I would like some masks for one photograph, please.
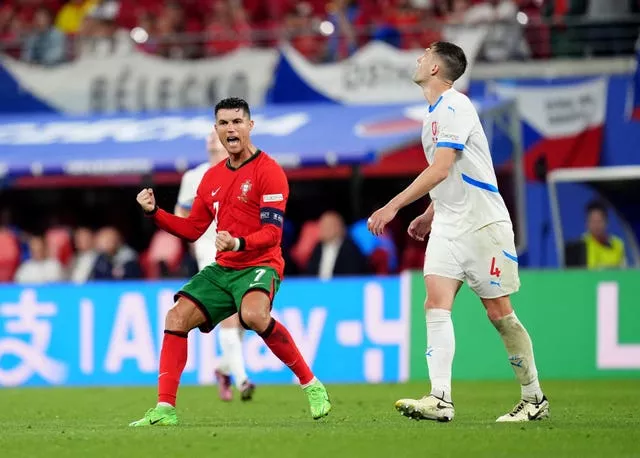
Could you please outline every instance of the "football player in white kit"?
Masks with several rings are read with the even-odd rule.
[[[231,401],[233,396],[231,378],[239,391],[243,401],[251,400],[256,386],[249,381],[245,368],[242,346],[244,330],[240,324],[237,313],[221,322],[219,330],[219,340],[222,352],[222,360],[215,372],[220,398],[225,401]],[[182,178],[174,214],[187,218],[196,195],[197,189],[204,175],[209,168],[228,158],[228,154],[214,129],[207,137],[206,145],[210,160],[186,172]],[[215,262],[216,250],[216,226],[214,221],[207,230],[194,244],[196,258],[199,270]]]
[[[454,407],[451,396],[451,375],[455,344],[451,312],[455,297],[463,281],[467,281],[472,290],[478,295],[486,310],[488,317],[499,333],[507,350],[509,362],[521,386],[521,399],[511,411],[499,417],[497,422],[517,422],[543,419],[549,415],[549,404],[540,387],[530,337],[513,310],[509,295],[519,290],[518,262],[510,217],[499,191],[487,140],[477,112],[468,97],[453,88],[453,83],[464,73],[467,63],[463,50],[450,42],[435,42],[419,59],[413,79],[422,89],[429,106],[423,125],[422,143],[429,166],[405,189],[369,218],[368,225],[372,233],[379,235],[400,209],[429,193],[432,201],[426,211],[411,222],[407,232],[414,238],[421,241],[431,231],[425,258],[424,274],[427,297],[426,303],[427,347],[426,356],[431,384],[431,393],[420,399],[401,399],[394,405],[402,414],[417,419],[448,421],[454,418]]]

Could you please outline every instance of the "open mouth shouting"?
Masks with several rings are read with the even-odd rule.
[[[230,136],[226,139],[228,146],[233,147],[239,146],[240,145],[240,141],[239,137],[235,136]]]

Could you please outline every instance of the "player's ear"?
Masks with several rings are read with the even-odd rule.
[[[249,129],[250,131],[253,130],[254,126],[254,121],[252,118],[249,123]]]
[[[431,69],[431,76],[433,76],[437,74],[439,70],[439,65],[434,63]]]

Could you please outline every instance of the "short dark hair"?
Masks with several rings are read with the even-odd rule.
[[[445,65],[444,71],[446,78],[452,81],[458,80],[464,73],[467,67],[467,60],[464,51],[458,46],[450,42],[440,41],[431,44],[431,49],[441,58]]]
[[[608,219],[607,208],[605,204],[602,201],[598,200],[594,200],[590,202],[589,202],[586,208],[586,214],[588,215],[592,213],[594,211],[599,211],[604,215],[605,219]]]
[[[230,97],[221,100],[216,104],[214,113],[216,116],[220,109],[241,109],[244,111],[248,118],[251,118],[250,108],[247,102],[243,99],[234,97]]]

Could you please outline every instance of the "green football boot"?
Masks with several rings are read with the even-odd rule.
[[[169,406],[157,406],[147,411],[142,419],[133,422],[128,425],[132,427],[155,426],[177,426],[179,423],[175,407]]]
[[[314,383],[303,389],[308,398],[311,412],[313,419],[319,419],[328,415],[332,407],[327,391],[323,384],[318,379]]]

